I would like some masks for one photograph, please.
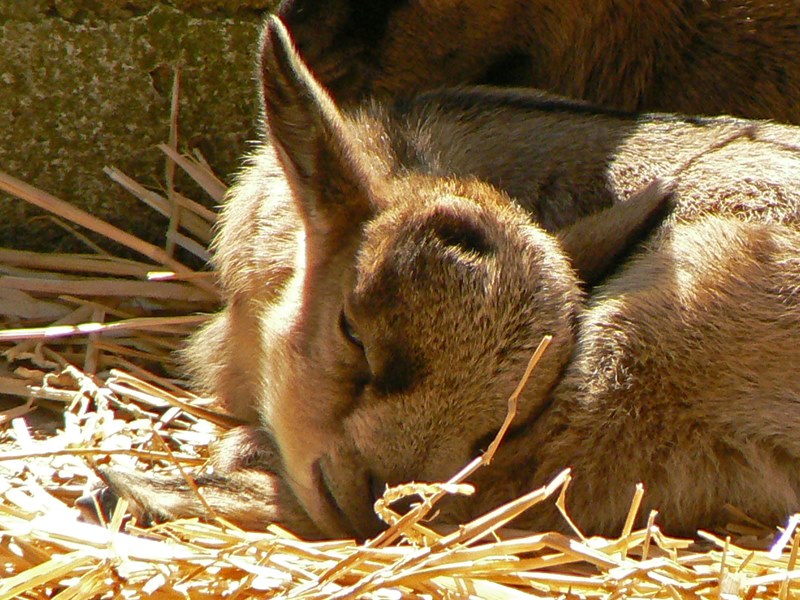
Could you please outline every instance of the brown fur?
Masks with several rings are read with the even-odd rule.
[[[227,299],[226,309],[195,340],[188,357],[224,406],[253,423],[234,433],[254,442],[225,446],[210,493],[228,518],[251,520],[262,489],[268,502],[257,515],[324,535],[373,534],[379,526],[370,505],[386,483],[446,479],[483,448],[505,418],[506,402],[543,334],[553,334],[553,342],[524,390],[512,433],[492,466],[476,475],[477,497],[444,505],[443,520],[461,520],[548,480],[560,467],[573,466],[576,480],[568,504],[579,525],[591,533],[616,533],[625,516],[633,484],[645,481],[649,506],[657,506],[668,530],[682,533],[717,524],[726,501],[771,524],[800,507],[800,384],[794,366],[800,362],[800,232],[800,129],[727,118],[706,119],[617,113],[522,92],[483,90],[440,91],[394,106],[376,105],[348,116],[340,112],[293,52],[279,21],[267,23],[263,53],[265,107],[272,145],[264,145],[229,196],[216,245],[216,259]],[[198,510],[174,491],[165,511],[153,495],[154,512],[175,516]],[[661,178],[673,179],[673,212],[660,224],[654,220],[670,190],[646,184]],[[558,515],[545,511],[525,515],[519,525],[562,528]],[[626,259],[630,246],[654,225],[656,230]]]
[[[679,112],[690,114],[727,114],[800,123],[800,4],[794,0],[693,1],[685,0],[504,0],[488,3],[482,0],[285,0],[277,11],[290,28],[307,63],[340,102],[349,102],[373,95],[412,93],[447,85],[477,83],[530,86],[620,109]]]

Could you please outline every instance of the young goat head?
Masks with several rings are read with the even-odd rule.
[[[364,150],[345,120],[294,53],[285,30],[276,19],[267,25],[262,57],[265,80],[264,99],[271,140],[285,172],[303,229],[296,267],[282,299],[265,314],[262,326],[270,330],[268,347],[263,348],[267,383],[259,411],[281,450],[287,475],[305,508],[328,533],[373,533],[378,524],[371,505],[387,485],[412,480],[439,481],[450,477],[491,439],[505,419],[508,398],[518,383],[532,352],[546,333],[554,338],[518,410],[520,423],[534,418],[572,351],[574,322],[581,299],[579,280],[557,240],[532,221],[529,215],[498,190],[478,181],[411,174],[386,175]],[[619,218],[607,254],[615,254],[636,238],[667,195],[655,187],[644,202],[630,204],[638,213],[626,229]],[[582,279],[593,279],[602,268],[593,263]],[[583,243],[586,239],[574,230],[563,239]],[[604,253],[598,245],[591,248],[594,258]]]
[[[546,481],[559,468],[574,466],[579,479],[570,502],[578,521],[592,533],[613,533],[625,518],[631,486],[643,480],[670,530],[687,532],[719,522],[725,501],[771,521],[798,507],[796,402],[800,383],[786,367],[800,361],[800,349],[793,341],[800,326],[797,222],[800,218],[800,133],[796,128],[736,120],[618,113],[526,93],[485,90],[444,90],[388,106],[379,104],[343,114],[298,58],[280,21],[268,20],[262,45],[263,101],[271,144],[261,149],[230,194],[214,249],[227,306],[196,338],[187,355],[201,385],[249,425],[230,434],[214,457],[216,472],[198,481],[215,494],[217,512],[242,523],[274,519],[306,533],[369,536],[379,528],[371,503],[388,482],[447,479],[485,446],[506,416],[506,403],[543,334],[554,338],[521,396],[513,430],[491,467],[477,474],[478,494],[467,506],[454,499],[441,510],[454,523]],[[165,517],[197,513],[196,504],[173,500],[160,504],[139,494],[142,504]],[[559,528],[561,520],[546,512],[531,513],[522,524]],[[698,485],[687,485],[689,475],[698,473]],[[730,362],[717,359],[730,347]]]

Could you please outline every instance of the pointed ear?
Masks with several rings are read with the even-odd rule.
[[[631,250],[656,227],[660,224],[673,207],[674,182],[657,178],[623,202],[618,203],[600,212],[587,216],[558,232],[557,236],[579,277],[590,288],[599,283],[612,272]]]
[[[363,221],[370,213],[370,170],[351,129],[328,94],[316,80],[297,54],[286,29],[278,17],[268,16],[263,29],[260,62],[262,78],[263,104],[271,141],[282,165],[309,234],[341,232],[343,227],[352,229]]]

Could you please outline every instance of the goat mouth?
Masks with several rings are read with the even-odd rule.
[[[321,464],[321,459],[317,459],[312,466],[312,479],[316,494],[319,499],[322,522],[317,524],[326,532],[334,537],[346,537],[355,533],[355,531],[346,514],[340,507],[331,491]]]
[[[357,502],[358,506],[342,506],[334,491],[335,487],[329,477],[323,463],[324,457],[315,462],[313,466],[313,476],[318,495],[324,501],[326,517],[333,519],[339,529],[347,531],[350,535],[354,535],[361,540],[365,540],[379,533],[385,526],[380,521],[372,509],[373,504],[371,495],[368,487],[364,486],[365,495],[363,502]]]

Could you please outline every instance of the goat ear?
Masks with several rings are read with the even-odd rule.
[[[573,267],[582,281],[590,288],[599,283],[617,266],[634,247],[660,224],[673,207],[674,182],[656,178],[650,184],[634,193],[631,197],[602,211],[583,218],[560,231],[557,235],[566,254],[571,259]]]
[[[278,18],[269,15],[265,23],[262,36],[260,61],[264,110],[270,137],[286,175],[308,234],[326,233],[356,226],[368,216],[370,205],[368,157],[364,157],[351,129],[328,94],[316,80],[296,52],[286,29]]]

